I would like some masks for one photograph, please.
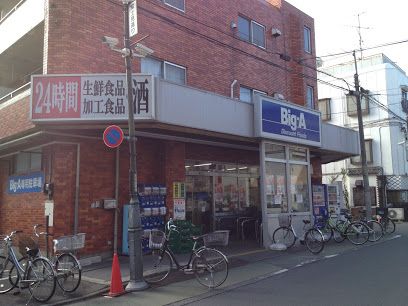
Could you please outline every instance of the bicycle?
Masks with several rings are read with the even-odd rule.
[[[360,215],[359,217],[359,221],[360,221],[367,225],[367,226],[369,230],[369,239],[367,239],[371,242],[375,242],[382,238],[384,234],[384,229],[382,225],[379,221],[372,219],[374,220],[366,220],[365,213],[366,212],[363,208],[363,210],[359,210]]]
[[[370,234],[370,230],[367,225],[360,221],[351,221],[353,216],[347,213],[340,215],[344,217],[344,219],[338,219],[336,223],[335,230],[341,234],[334,237],[337,242],[342,242],[347,238],[352,244],[357,245],[361,245],[367,242],[369,238]]]
[[[13,248],[12,238],[15,234],[23,232],[21,231],[14,231],[3,239],[5,243],[6,256],[0,256],[0,294],[6,293],[18,286],[20,291],[28,287],[31,295],[26,305],[29,303],[32,298],[39,302],[43,303],[46,302],[54,295],[56,287],[56,275],[50,261],[46,258],[37,255],[39,251],[38,247],[25,247],[25,251],[27,258],[25,267],[19,261]]]
[[[305,244],[307,248],[311,253],[316,254],[320,253],[324,248],[325,240],[324,242],[324,237],[321,231],[315,227],[310,228],[311,220],[303,220],[304,225],[303,228],[303,232],[301,237],[298,236],[292,224],[292,215],[279,215],[279,227],[273,232],[272,239],[274,243],[278,243],[283,244],[288,248],[293,247],[297,239],[300,239],[301,244]]]
[[[388,216],[388,208],[392,207],[393,206],[389,204],[383,209],[377,208],[378,219],[381,224],[382,224],[385,234],[390,234],[395,232],[396,226],[395,222],[391,219]]]
[[[82,269],[81,265],[76,256],[68,251],[75,249],[85,246],[84,245],[85,234],[81,233],[73,236],[63,236],[57,239],[53,239],[53,255],[49,258],[47,248],[47,258],[51,259],[55,271],[57,276],[57,282],[60,288],[65,292],[72,293],[79,287],[81,281]],[[34,235],[39,239],[40,235],[44,235],[48,240],[48,236],[52,236],[52,233],[44,232],[37,233],[37,228],[44,226],[40,224],[36,224],[33,228]],[[39,255],[41,256],[41,251],[39,251]]]
[[[317,219],[316,218],[315,225],[322,233],[325,240],[325,242],[330,241],[330,239],[332,239],[339,243],[343,241],[344,239],[340,232],[337,228],[336,226],[338,221],[337,215],[333,214],[330,214],[329,217]]]
[[[178,232],[176,227],[173,223],[172,218],[166,223],[165,232],[157,230],[152,230],[149,235],[149,248],[152,249],[152,255],[153,260],[150,267],[147,259],[144,264],[148,273],[143,277],[148,283],[153,284],[161,282],[169,275],[172,270],[174,265],[177,270],[187,274],[194,274],[198,282],[202,285],[212,289],[217,287],[224,283],[228,275],[228,259],[223,253],[216,249],[207,247],[210,243],[212,238],[220,238],[212,235],[221,234],[223,241],[228,243],[228,236],[223,236],[224,232],[215,232],[199,236],[192,237],[194,243],[187,264],[180,264],[172,251],[169,247],[169,240],[173,232]],[[197,248],[198,243],[202,238],[204,245]]]

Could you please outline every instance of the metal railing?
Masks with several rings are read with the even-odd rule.
[[[2,97],[0,97],[0,105],[6,101],[11,99],[12,98],[16,96],[22,92],[29,89],[31,85],[31,82],[29,82],[25,84],[16,89],[9,93],[8,93]]]
[[[26,0],[22,0],[18,2],[17,5],[16,5],[6,14],[0,19],[0,25],[5,20],[19,8]]]

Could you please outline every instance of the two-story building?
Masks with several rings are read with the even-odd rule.
[[[265,246],[269,243],[269,235],[276,226],[278,214],[293,211],[300,219],[311,214],[311,184],[321,182],[321,164],[358,154],[358,137],[356,131],[322,123],[319,112],[314,109],[317,102],[316,71],[297,63],[304,57],[315,63],[314,20],[285,1],[275,0],[226,1],[208,0],[138,0],[137,5],[137,34],[131,37],[132,43],[140,42],[154,51],[152,55],[132,60],[138,181],[144,216],[151,227],[169,217],[186,218],[207,231],[228,228],[234,234],[236,221],[241,217],[250,217],[257,221],[247,226],[263,225]],[[126,139],[119,148],[111,149],[103,143],[103,133],[107,126],[115,124],[127,132],[127,103],[124,61],[120,54],[102,44],[102,36],[123,37],[123,4],[118,1],[101,1],[12,0],[0,2],[0,93],[0,233],[19,228],[30,232],[32,224],[43,223],[45,213],[49,215],[55,236],[80,232],[86,232],[86,247],[83,254],[111,254],[114,242],[121,240],[123,207],[129,200],[129,151]],[[103,209],[114,206],[115,198],[119,209]]]

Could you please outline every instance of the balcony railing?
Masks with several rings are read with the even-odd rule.
[[[25,84],[0,98],[0,105],[5,102],[9,100],[23,92],[29,89],[31,85],[31,82],[29,82]]]
[[[22,0],[18,2],[17,5],[16,5],[6,14],[0,19],[0,24],[5,20],[19,8],[26,0]]]

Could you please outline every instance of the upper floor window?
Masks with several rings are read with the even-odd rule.
[[[319,99],[318,102],[318,108],[321,113],[321,118],[324,122],[325,121],[331,120],[331,99],[329,98],[325,98],[327,99]]]
[[[365,143],[366,159],[368,164],[372,164],[373,162],[373,154],[372,139],[365,139]],[[356,165],[361,164],[361,157],[360,155],[358,156],[351,157],[351,164],[355,164]]]
[[[164,0],[164,3],[167,5],[177,9],[181,11],[185,12],[185,0]]]
[[[401,104],[403,112],[407,113],[408,115],[408,91],[404,89],[402,89],[401,92]]]
[[[408,100],[408,91],[403,89],[401,91],[402,96],[402,100]]]
[[[346,96],[347,106],[347,112],[348,116],[356,116],[357,114],[357,100],[355,96],[347,94]],[[369,98],[368,94],[363,94],[365,95],[361,95],[361,105],[362,115],[370,114],[369,113]]]
[[[32,152],[21,152],[14,156],[13,163],[13,174],[25,174],[33,172],[40,171],[41,169],[42,154],[41,151],[34,151]]]
[[[255,89],[247,88],[249,87],[240,86],[240,100],[245,102],[252,103],[253,103],[254,96],[257,94],[266,94],[266,92],[260,91]]]
[[[311,29],[309,27],[305,26],[304,27],[304,51],[308,53],[310,53],[312,52],[311,39]]]
[[[247,41],[253,44],[262,48],[265,48],[265,26],[262,25],[252,20],[247,19],[241,16],[238,16],[238,34],[240,39]]]
[[[141,72],[151,74],[157,77],[163,78],[166,80],[179,84],[186,84],[186,68],[182,66],[169,62],[165,61],[161,61],[148,57],[146,57],[141,59]]]
[[[307,87],[306,98],[306,106],[309,108],[314,109],[314,89],[313,87],[308,85]]]

